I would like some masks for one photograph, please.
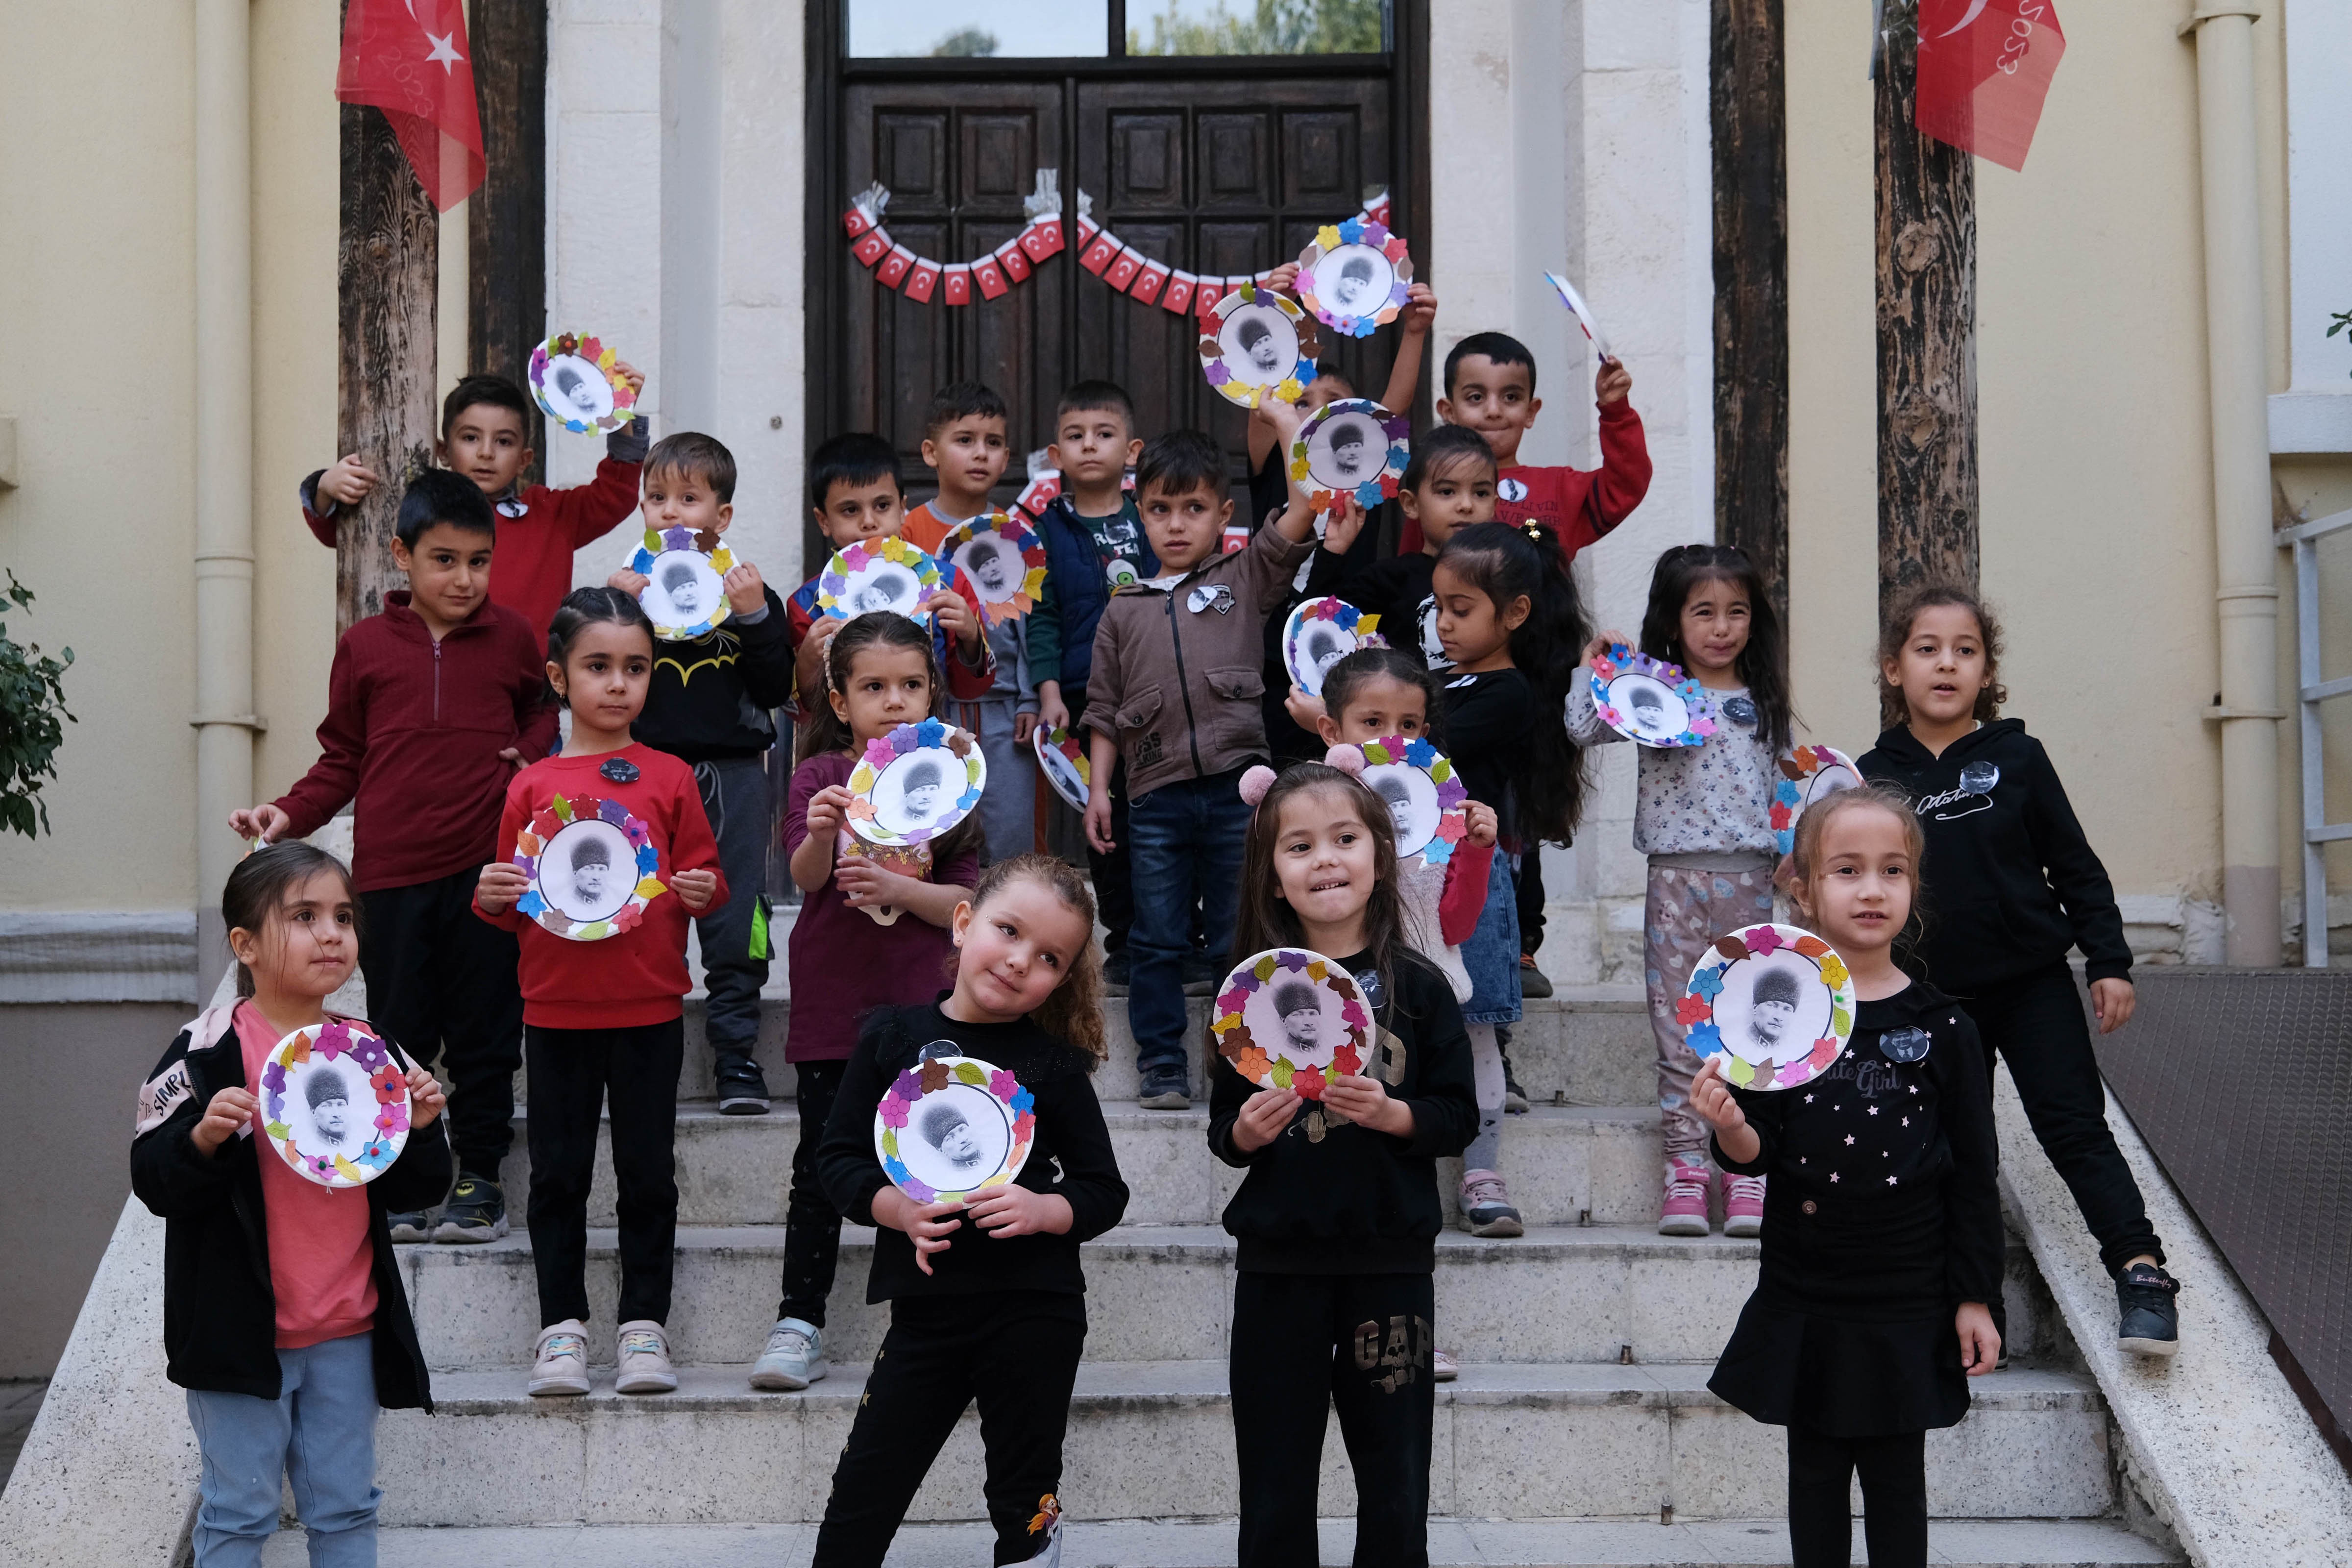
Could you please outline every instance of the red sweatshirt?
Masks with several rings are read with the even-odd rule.
[[[512,747],[526,758],[545,755],[557,732],[558,712],[547,703],[544,649],[519,613],[488,603],[436,643],[402,589],[387,595],[385,610],[357,624],[339,640],[331,666],[328,713],[317,730],[320,759],[276,805],[291,819],[283,837],[307,837],[355,798],[353,878],[359,890],[417,884],[479,867],[495,852],[498,814],[514,770],[498,752]]]
[[[474,904],[479,917],[520,934],[520,973],[527,1025],[568,1029],[643,1026],[679,1018],[689,981],[684,955],[689,914],[668,884],[677,871],[706,869],[719,874],[711,909],[723,908],[730,895],[691,765],[634,742],[617,752],[544,758],[520,772],[509,787],[497,837],[499,859],[514,860],[520,832],[551,813],[560,795],[567,807],[546,826],[588,815],[582,802],[614,805],[642,824],[655,860],[648,874],[665,884],[629,928],[593,942],[557,936],[516,907],[494,915]]]
[[[1652,477],[1652,466],[1641,421],[1627,398],[1598,406],[1601,466],[1596,469],[1516,465],[1499,471],[1496,521],[1515,524],[1532,520],[1555,530],[1569,560],[1607,534],[1642,502]],[[1423,548],[1418,521],[1406,518],[1398,553],[1410,555]]]

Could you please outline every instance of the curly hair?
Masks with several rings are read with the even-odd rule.
[[[1901,595],[1886,611],[1882,621],[1876,661],[1882,730],[1909,723],[1910,714],[1899,682],[1886,679],[1885,667],[1890,662],[1897,663],[1920,615],[1931,608],[1948,606],[1967,610],[1977,621],[1985,660],[1986,684],[1976,696],[1972,716],[1979,722],[1992,722],[2008,697],[1998,676],[2004,638],[1999,618],[1987,600],[1973,587],[1955,582],[1926,583]]]
[[[1031,1016],[1040,1028],[1089,1056],[1089,1070],[1108,1058],[1108,1047],[1102,1012],[1104,984],[1102,954],[1093,934],[1097,907],[1086,875],[1055,857],[1028,852],[994,862],[982,875],[971,899],[975,913],[1015,881],[1033,881],[1048,889],[1066,909],[1083,919],[1088,934],[1061,982]]]
[[[1778,879],[1790,899],[1797,923],[1808,930],[1816,930],[1818,919],[1812,890],[1821,870],[1822,843],[1831,821],[1858,808],[1882,810],[1896,817],[1903,826],[1904,845],[1912,865],[1911,921],[1915,926],[1921,917],[1922,889],[1919,869],[1924,854],[1924,837],[1911,798],[1899,789],[1883,783],[1870,783],[1832,794],[1810,805],[1798,819],[1790,851],[1779,869]]]

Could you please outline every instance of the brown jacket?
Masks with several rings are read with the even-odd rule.
[[[1268,754],[1262,711],[1265,622],[1283,606],[1297,567],[1314,549],[1313,538],[1293,544],[1269,522],[1239,552],[1213,556],[1169,589],[1139,584],[1117,590],[1097,627],[1083,726],[1117,738],[1131,799],[1166,784],[1223,773]]]

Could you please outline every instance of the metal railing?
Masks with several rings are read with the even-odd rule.
[[[2305,966],[2324,969],[2329,964],[2326,845],[2352,839],[2352,822],[2331,823],[2326,820],[2324,753],[2319,704],[2330,698],[2352,696],[2352,677],[2324,679],[2321,662],[2320,588],[2316,541],[2352,525],[2352,510],[2275,531],[2276,543],[2293,552],[2297,623],[2297,702],[2300,724]]]

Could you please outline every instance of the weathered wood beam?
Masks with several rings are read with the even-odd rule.
[[[1783,0],[1712,0],[1711,90],[1713,177],[1716,531],[1717,542],[1739,546],[1759,565],[1785,625],[1788,604],[1788,484],[1789,354]]]
[[[469,372],[500,374],[522,384],[532,348],[545,337],[545,91],[548,32],[548,0],[472,0],[471,36],[487,169],[484,184],[472,195],[469,214]],[[533,449],[544,451],[543,422],[534,406],[530,435]]]

